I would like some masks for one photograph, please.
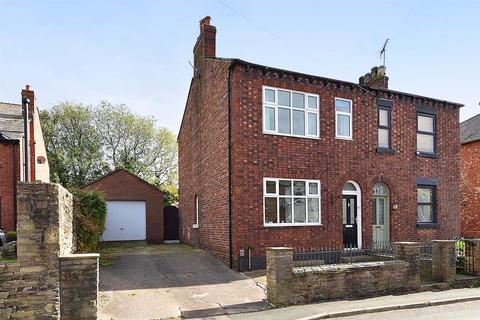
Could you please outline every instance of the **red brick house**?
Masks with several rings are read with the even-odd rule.
[[[470,238],[480,238],[480,146],[480,114],[461,123],[460,128],[460,140],[461,144],[460,157],[461,189],[461,230],[462,236]]]
[[[26,89],[22,90],[20,100],[26,103],[29,115],[28,120],[28,158],[26,158],[24,136],[24,125],[23,108],[22,104],[4,103],[0,102],[0,227],[5,231],[11,231],[16,229],[16,186],[18,181],[32,181],[39,180],[49,182],[49,167],[37,107],[36,109],[34,92],[27,84]]]
[[[375,68],[355,83],[284,70],[236,59],[219,58],[216,54],[216,29],[207,17],[200,22],[200,33],[194,48],[194,71],[179,134],[180,237],[183,242],[204,248],[234,268],[241,268],[249,263],[254,269],[265,265],[265,247],[273,246],[311,247],[325,245],[362,247],[375,242],[452,238],[460,234],[459,207],[459,109],[461,104],[390,90],[384,67]]]

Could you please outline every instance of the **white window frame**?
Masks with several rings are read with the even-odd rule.
[[[304,138],[315,139],[320,139],[320,96],[317,94],[286,89],[267,86],[262,86],[262,125],[263,133],[266,134]],[[278,130],[279,126],[278,119],[278,108],[291,109],[290,124],[291,134],[284,133],[279,133]],[[293,134],[293,110],[302,111],[305,113],[305,135]],[[267,107],[274,108],[275,112],[275,130],[267,130],[265,122],[265,108]],[[290,107],[280,106],[278,104],[278,90],[290,92]],[[313,135],[309,134],[308,129],[308,113],[313,113],[317,115],[316,128],[317,134]],[[297,108],[293,107],[293,93],[296,93],[305,95],[305,108]],[[275,103],[267,102],[265,98],[265,90],[267,89],[275,91]],[[308,96],[316,97],[317,104],[316,109],[308,108]]]
[[[336,139],[351,140],[353,140],[353,120],[352,122],[353,116],[353,102],[352,100],[343,98],[335,97],[334,103],[335,113],[335,135]],[[338,135],[338,115],[342,115],[349,116],[350,124],[350,135],[348,136],[344,136]],[[350,103],[350,113],[339,111],[337,111],[336,106],[336,101],[339,100],[346,101]]]
[[[194,224],[191,226],[195,229],[198,229],[199,227],[199,199],[198,195],[195,195],[195,224]]]
[[[265,177],[263,180],[263,223],[264,227],[278,227],[301,226],[322,226],[321,203],[321,184],[320,180],[293,179],[289,178],[275,178]],[[293,222],[294,218],[294,205],[292,200],[292,223],[283,223],[279,222],[275,223],[265,223],[265,201],[266,197],[277,198],[277,221],[280,221],[280,208],[279,204],[280,202],[279,198],[304,198],[306,201],[306,221],[308,218],[308,198],[318,198],[319,204],[319,222],[302,222],[304,223]],[[279,194],[279,180],[286,180],[292,182],[292,195],[284,196]],[[306,185],[305,196],[299,196],[293,195],[293,181],[300,181],[305,182]],[[276,194],[266,192],[266,185],[267,181],[275,181],[276,185]],[[318,195],[310,195],[309,185],[310,181],[318,184]]]

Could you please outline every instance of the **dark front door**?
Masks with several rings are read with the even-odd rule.
[[[343,243],[346,248],[358,248],[357,231],[357,195],[343,195],[342,198],[343,222]]]
[[[164,208],[164,240],[168,241],[172,241],[179,240],[179,223],[178,208],[174,206],[168,206]]]

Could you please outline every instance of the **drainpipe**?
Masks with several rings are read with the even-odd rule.
[[[30,180],[30,153],[29,142],[30,138],[29,129],[29,112],[28,108],[29,108],[30,101],[26,96],[22,97],[23,114],[24,126],[24,144],[25,148],[24,153],[24,180],[27,182],[31,181]]]
[[[231,132],[232,131],[231,124],[231,75],[234,64],[233,60],[229,65],[228,72],[228,90],[227,88],[228,94],[228,180],[229,188],[228,203],[229,237],[229,265],[230,269],[233,269],[233,246],[232,223],[232,166],[232,162],[231,139],[232,141]]]

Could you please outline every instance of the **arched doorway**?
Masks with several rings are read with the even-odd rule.
[[[343,226],[343,243],[345,248],[362,248],[362,231],[361,208],[361,193],[360,186],[354,181],[347,181],[344,185],[342,191],[342,204]]]
[[[389,199],[390,193],[388,188],[385,184],[381,183],[376,183],[373,188],[373,197],[372,201],[373,215],[373,243],[378,245],[388,243],[390,240],[390,234],[389,229],[390,223],[390,203]]]

